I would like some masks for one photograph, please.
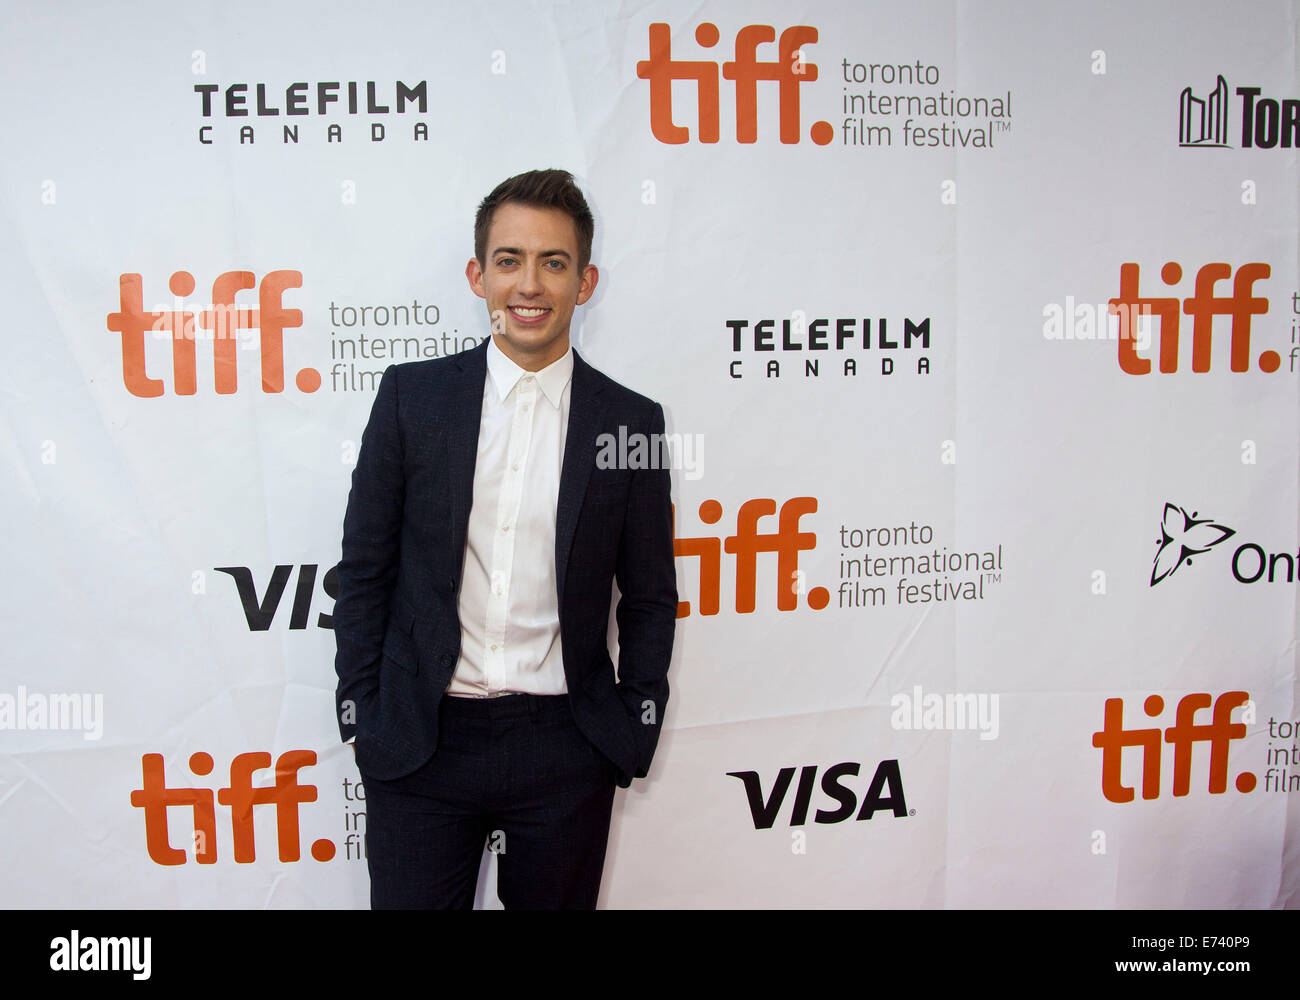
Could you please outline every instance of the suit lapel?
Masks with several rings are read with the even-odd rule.
[[[478,347],[456,356],[457,372],[450,386],[447,404],[448,422],[448,475],[451,504],[452,551],[461,555],[461,565],[466,546],[468,522],[471,504],[484,390],[487,373],[486,364],[487,340]]]
[[[597,433],[603,423],[603,409],[602,388],[593,370],[581,358],[575,349],[568,421],[557,504],[555,559],[558,597],[562,603],[567,565],[580,512],[591,472],[594,467],[597,448]]]

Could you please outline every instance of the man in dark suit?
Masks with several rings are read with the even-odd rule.
[[[477,348],[449,357],[392,366],[382,376],[357,461],[345,518],[335,614],[340,731],[353,743],[367,801],[367,848],[373,907],[470,907],[484,843],[498,853],[498,892],[506,908],[595,907],[615,787],[647,774],[662,725],[677,606],[669,474],[663,458],[663,409],[586,365],[568,343],[572,314],[595,290],[599,272],[590,263],[593,217],[568,172],[550,170],[525,173],[501,183],[479,207],[467,277],[472,290],[487,301],[493,336]],[[606,640],[613,581],[621,590],[617,610],[619,657],[617,678]],[[613,442],[643,444],[618,456]]]

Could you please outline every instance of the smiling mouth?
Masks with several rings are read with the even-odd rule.
[[[514,306],[509,308],[510,313],[521,320],[529,321],[538,319],[544,316],[551,311],[547,308]]]

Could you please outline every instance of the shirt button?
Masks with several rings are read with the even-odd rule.
[[[494,652],[497,650],[497,644],[494,643],[490,645],[490,650]]]
[[[502,531],[504,532],[508,532],[511,525],[507,524],[502,526]]]

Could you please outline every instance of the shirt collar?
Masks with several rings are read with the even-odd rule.
[[[571,379],[574,366],[572,346],[560,358],[536,373],[529,372],[517,365],[498,348],[494,337],[490,337],[487,352],[487,365],[490,379],[501,401],[505,400],[521,378],[527,375],[534,375],[543,393],[553,406],[559,408],[563,392]]]

